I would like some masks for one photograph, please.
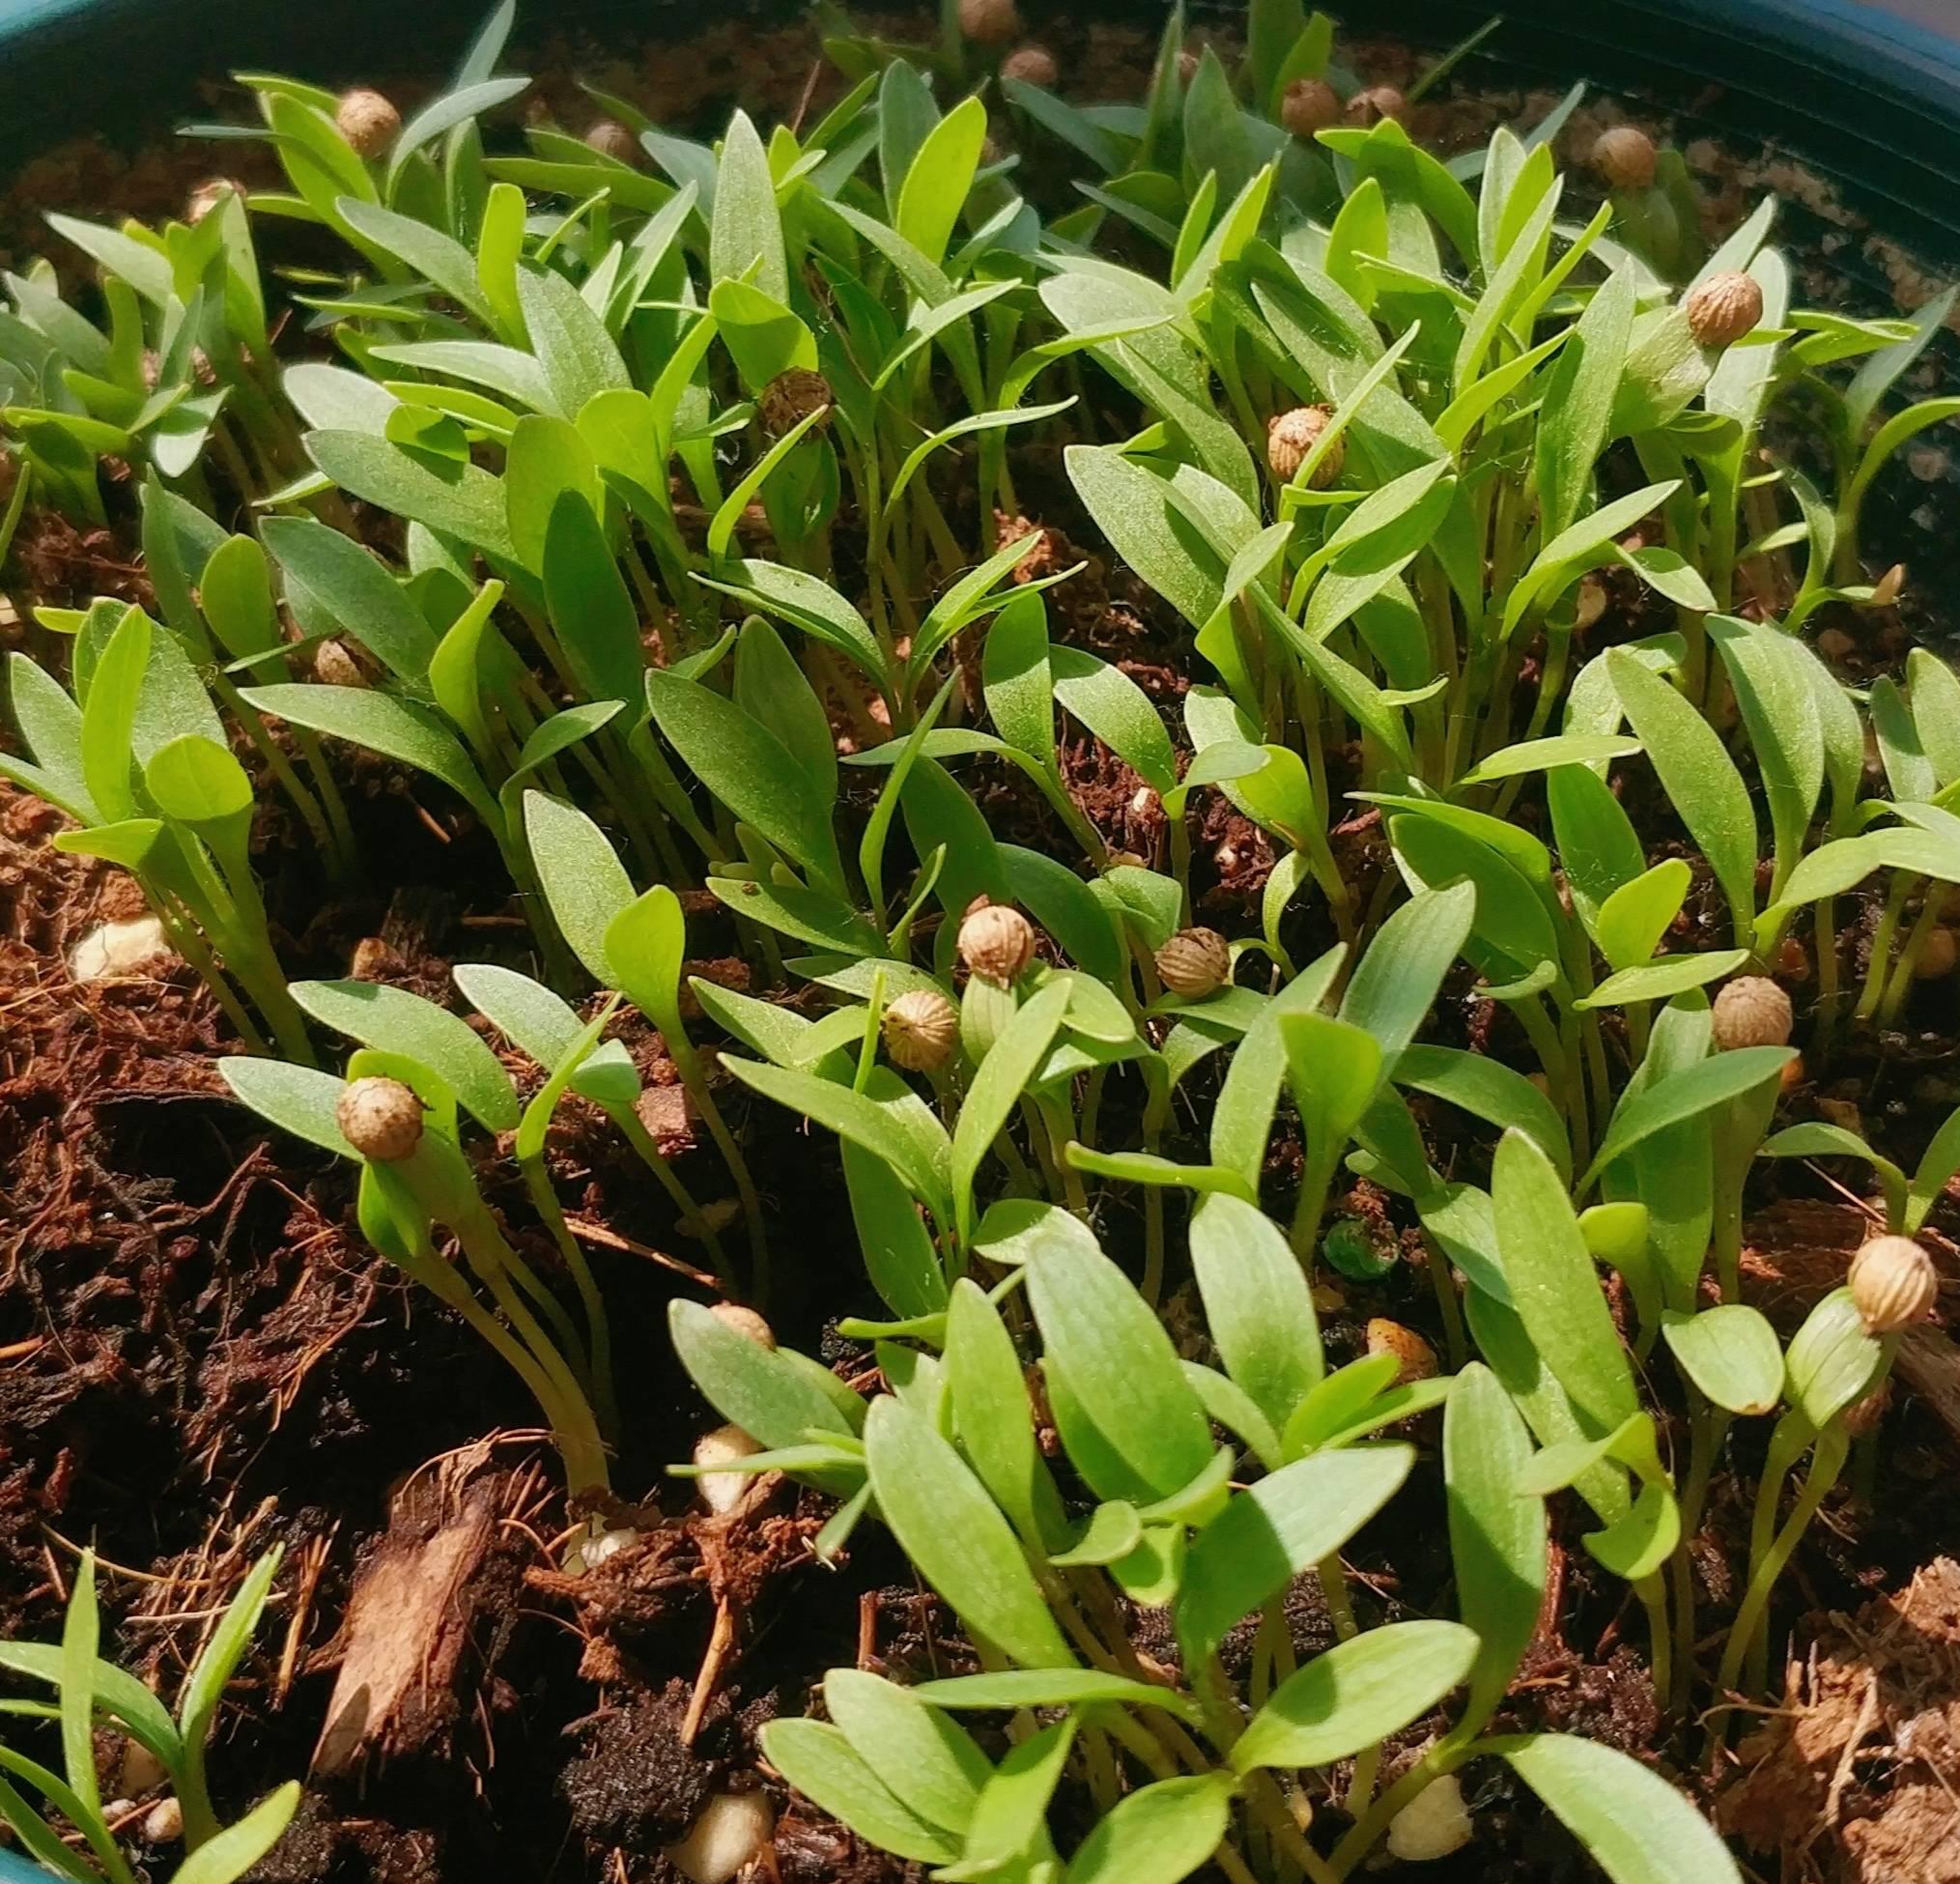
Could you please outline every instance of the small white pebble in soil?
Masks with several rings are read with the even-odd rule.
[[[773,1810],[765,1794],[758,1791],[742,1794],[720,1793],[710,1800],[684,1840],[667,1847],[666,1856],[694,1884],[727,1884],[758,1856],[773,1835]]]
[[[1458,1781],[1453,1775],[1443,1775],[1433,1782],[1392,1819],[1386,1838],[1391,1855],[1406,1862],[1427,1863],[1451,1855],[1471,1841],[1474,1829]]]
[[[85,936],[71,952],[68,968],[75,982],[94,982],[128,975],[160,956],[173,956],[158,918],[152,913],[128,920],[104,923]]]
[[[144,1818],[141,1829],[144,1841],[152,1846],[175,1843],[183,1838],[184,1818],[180,1802],[174,1797],[166,1797],[154,1806]]]
[[[703,1436],[694,1447],[693,1462],[698,1468],[719,1468],[754,1456],[762,1447],[747,1433],[735,1425],[725,1425]],[[725,1515],[739,1502],[753,1479],[753,1474],[709,1469],[696,1480],[701,1499],[716,1515]]]

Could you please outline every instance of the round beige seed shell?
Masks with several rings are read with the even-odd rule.
[[[1921,1321],[1932,1309],[1938,1297],[1938,1277],[1930,1257],[1917,1242],[1903,1236],[1886,1235],[1868,1240],[1853,1257],[1848,1277],[1854,1301],[1868,1330],[1875,1335],[1891,1333]]]
[[[423,1105],[414,1092],[402,1082],[383,1076],[365,1076],[347,1084],[336,1102],[336,1123],[345,1139],[362,1157],[379,1162],[395,1162],[410,1156],[418,1145],[424,1129]]]
[[[1713,1039],[1718,1050],[1788,1044],[1795,1020],[1789,997],[1775,982],[1761,976],[1742,976],[1728,982],[1716,996],[1713,1006]]]

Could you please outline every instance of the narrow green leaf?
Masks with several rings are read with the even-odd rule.
[[[979,1638],[1019,1663],[1033,1667],[1069,1667],[1074,1661],[1005,1518],[958,1454],[915,1412],[888,1397],[873,1403],[866,1427],[866,1464],[878,1508],[913,1565]]]
[[[1784,1374],[1783,1351],[1774,1328],[1760,1311],[1742,1303],[1726,1303],[1690,1315],[1672,1314],[1663,1321],[1662,1334],[1681,1368],[1707,1398],[1734,1414],[1752,1415],[1773,1412],[1780,1397]]]
[[[1189,1232],[1191,1259],[1211,1333],[1230,1379],[1246,1393],[1275,1430],[1283,1430],[1300,1401],[1323,1378],[1324,1364],[1320,1330],[1310,1290],[1297,1259],[1277,1226],[1252,1204],[1220,1192],[1206,1196],[1192,1216]]]
[[[298,982],[291,985],[292,997],[312,1018],[374,1049],[403,1053],[424,1065],[449,1085],[458,1099],[488,1130],[515,1130],[520,1120],[517,1097],[508,1074],[485,1042],[465,1020],[407,990],[385,984],[348,980],[332,982]]]
[[[1122,1798],[1094,1827],[1071,1858],[1063,1876],[1063,1884],[1178,1884],[1202,1867],[1221,1843],[1228,1829],[1233,1782],[1229,1774],[1211,1773],[1154,1782]]]
[[[1748,940],[1753,917],[1757,827],[1748,793],[1719,737],[1698,712],[1663,679],[1630,655],[1616,649],[1607,656],[1612,682],[1668,796],[1714,871],[1731,908],[1738,942]]]
[[[805,1720],[777,1720],[764,1726],[761,1737],[764,1756],[794,1788],[870,1843],[901,1858],[927,1865],[948,1865],[959,1856],[960,1841],[948,1829],[929,1824],[905,1807],[835,1726]]]
[[[1576,1837],[1615,1884],[1741,1884],[1741,1873],[1720,1838],[1676,1787],[1631,1756],[1599,1743],[1557,1734],[1538,1734],[1504,1743],[1503,1757]]]
[[[1638,1410],[1632,1373],[1563,1181],[1548,1158],[1526,1134],[1512,1128],[1500,1140],[1493,1162],[1492,1190],[1502,1263],[1514,1308],[1543,1360],[1559,1382],[1595,1438],[1617,1428]]]
[[[1176,1609],[1177,1630],[1189,1667],[1201,1666],[1240,1619],[1278,1593],[1298,1572],[1337,1551],[1393,1496],[1414,1465],[1414,1449],[1402,1443],[1321,1452],[1269,1474],[1239,1495],[1192,1542]]]
[[[1532,1443],[1522,1418],[1493,1373],[1476,1361],[1460,1372],[1444,1416],[1443,1464],[1452,1562],[1456,1571],[1460,1611],[1478,1641],[1464,1725],[1480,1726],[1499,1705],[1536,1632],[1548,1577],[1548,1521],[1543,1499],[1518,1497],[1517,1480],[1532,1455]]]
[[[1443,1620],[1418,1620],[1378,1627],[1333,1647],[1283,1681],[1230,1751],[1233,1769],[1243,1774],[1262,1767],[1308,1768],[1323,1766],[1378,1744],[1422,1716],[1470,1673],[1479,1652],[1479,1637],[1462,1624]]]

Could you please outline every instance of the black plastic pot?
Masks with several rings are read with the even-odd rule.
[[[1568,82],[1582,77],[1720,135],[1773,142],[1825,173],[1887,236],[1937,263],[1960,258],[1960,0],[1512,0],[1469,76]],[[252,0],[0,0],[0,157],[16,161],[80,128],[151,136],[171,118],[198,109],[198,86],[239,67],[294,71],[327,82],[445,68],[484,9],[484,0],[423,0],[411,11],[390,0],[270,5]],[[539,0],[520,17],[520,39],[572,30],[598,43],[658,32],[664,20],[696,22],[699,11],[666,0]],[[1435,46],[1452,43],[1500,8],[1496,0],[1321,0],[1352,34],[1401,33]],[[1161,6],[1096,0],[1065,12],[1162,14]],[[778,0],[752,0],[742,10],[780,18],[788,9]]]

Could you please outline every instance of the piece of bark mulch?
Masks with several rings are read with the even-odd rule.
[[[1876,1599],[1852,1617],[1833,1615],[1804,1660],[1789,1667],[1783,1707],[1740,1747],[1741,1772],[1717,1802],[1719,1822],[1758,1853],[1780,1853],[1783,1876],[1845,1884],[1960,1884],[1960,1804],[1951,1778],[1960,1772],[1960,1562],[1941,1556],[1923,1567],[1905,1589]]]

